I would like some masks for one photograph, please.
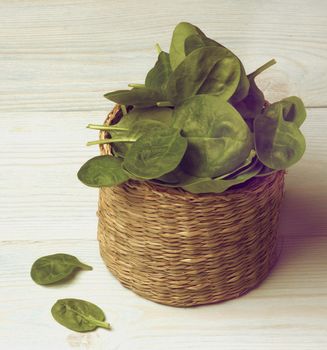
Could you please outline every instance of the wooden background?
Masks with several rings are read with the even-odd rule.
[[[209,350],[327,349],[327,140],[327,2],[322,0],[303,1],[297,0],[246,1],[144,0],[0,0],[0,250],[0,349],[95,349],[116,350],[199,349]],[[145,74],[155,61],[154,43],[158,42],[167,50],[174,25],[183,20],[196,24],[207,34],[232,49],[243,61],[248,72],[274,57],[279,63],[264,73],[258,80],[270,102],[293,94],[303,97],[309,115],[303,127],[307,142],[307,151],[302,161],[289,170],[280,228],[283,250],[278,264],[270,276],[258,289],[239,299],[216,305],[185,309],[162,306],[142,299],[120,285],[105,268],[100,258],[96,238],[96,222],[97,190],[85,187],[76,179],[76,173],[82,163],[98,152],[96,148],[85,148],[86,141],[96,138],[96,132],[84,129],[89,122],[101,123],[112,104],[102,97],[105,92],[126,87],[127,82],[142,82]],[[81,334],[69,331],[53,321],[49,311],[55,300],[66,297],[83,298],[94,302],[103,308],[114,329],[110,332],[100,329],[93,333]],[[70,284],[45,288],[35,285],[29,277],[30,266],[37,257],[57,252],[65,252],[77,255],[82,260],[93,265],[95,271],[80,273]]]

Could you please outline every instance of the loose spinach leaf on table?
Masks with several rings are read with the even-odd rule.
[[[187,147],[187,140],[181,136],[179,129],[171,128],[160,128],[152,131],[140,137],[132,146],[126,155],[122,166],[130,173],[138,178],[145,179],[151,179],[159,177],[171,171],[177,167],[183,156]]]
[[[107,329],[111,329],[110,324],[105,321],[105,316],[103,311],[99,307],[92,303],[84,300],[68,298],[69,299],[61,299],[56,302],[53,306],[51,310],[52,315],[55,320],[62,325],[69,329],[79,332],[84,332],[91,331],[99,327]]]
[[[240,77],[240,65],[237,59],[227,49],[220,47],[210,46],[197,49],[190,53],[180,64],[170,76],[167,86],[167,94],[168,100],[177,106],[190,97],[201,94],[207,94],[219,96],[227,100],[233,95],[238,85]]]
[[[38,259],[33,263],[30,274],[34,282],[41,285],[46,285],[58,282],[68,277],[72,274],[74,270],[78,269],[87,270],[92,270],[92,267],[81,262],[74,256],[66,254],[60,253],[51,255],[45,256]]]
[[[175,109],[173,114],[174,122],[173,126],[182,130],[182,135],[186,137],[188,141],[188,147],[181,164],[183,170],[191,175],[199,177],[216,177],[232,171],[242,164],[249,155],[253,144],[251,133],[243,119],[239,114],[229,103],[214,96],[208,95],[199,95],[188,99],[180,106]]]
[[[268,167],[272,169],[284,169],[289,167],[298,161],[302,156],[305,150],[305,139],[299,128],[305,117],[305,111],[303,105],[297,100],[288,99],[274,103],[267,108],[264,115],[255,119],[254,124],[255,148],[261,162]]]
[[[89,160],[82,166],[78,172],[78,177],[81,182],[88,186],[93,187],[109,187],[117,185],[122,183],[128,180],[129,176],[124,171],[121,166],[122,162],[122,159],[113,156],[105,155],[103,156],[97,156]]]

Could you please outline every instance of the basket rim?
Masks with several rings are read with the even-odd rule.
[[[179,187],[170,187],[146,181],[142,181],[142,182],[130,179],[125,183],[117,186],[126,186],[132,189],[144,187],[144,189],[153,191],[160,195],[170,195],[174,197],[188,198],[188,199],[201,197],[214,198],[218,196],[223,197],[242,197],[249,192],[255,192],[259,190],[264,186],[276,181],[280,177],[286,175],[286,170],[278,170],[270,175],[259,177],[254,177],[241,184],[233,186],[221,193],[201,193],[195,194],[187,191]],[[122,113],[120,104],[116,104],[112,110],[108,113],[104,122],[104,125],[109,125],[117,119],[122,117]],[[110,144],[101,144],[99,147],[101,155],[113,155]],[[100,139],[104,139],[108,136],[108,132],[101,130],[99,133]],[[266,100],[266,105],[269,104]]]

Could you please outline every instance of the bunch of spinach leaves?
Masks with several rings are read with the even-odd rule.
[[[265,96],[256,84],[255,78],[265,70],[277,62],[273,59],[250,74],[246,74],[245,69],[239,58],[227,48],[205,35],[198,27],[183,21],[177,25],[173,33],[169,53],[162,51],[158,44],[158,58],[154,66],[146,76],[144,84],[128,84],[131,89],[115,91],[105,94],[106,98],[120,105],[124,115],[118,123],[109,126],[89,124],[88,128],[107,131],[108,138],[91,142],[87,145],[111,143],[114,155],[98,156],[86,162],[78,172],[78,177],[84,184],[94,187],[116,186],[130,179],[140,181],[150,181],[162,186],[179,187],[193,193],[220,193],[233,186],[244,182],[253,177],[266,176],[278,170],[285,169],[297,162],[302,156],[305,150],[305,140],[299,128],[307,115],[302,101],[294,95],[265,107]]]

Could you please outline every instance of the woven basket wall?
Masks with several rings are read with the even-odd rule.
[[[145,298],[164,304],[183,307],[218,302],[238,297],[257,286],[269,273],[277,255],[277,232],[280,207],[284,190],[284,171],[280,171],[270,176],[252,179],[242,186],[228,190],[222,194],[192,194],[182,190],[133,181],[111,188],[100,188],[98,214],[98,237],[101,255],[105,263],[114,276],[126,287]],[[118,105],[106,118],[106,124],[117,122],[122,115]],[[101,146],[101,154],[110,154],[110,145]],[[104,138],[106,133],[101,132],[99,137]]]

